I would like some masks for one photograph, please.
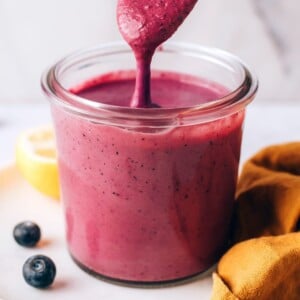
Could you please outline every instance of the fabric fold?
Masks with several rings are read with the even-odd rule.
[[[214,286],[212,300],[229,300],[233,299],[250,300],[299,300],[300,296],[300,233],[293,233],[275,237],[266,237],[248,240],[237,244],[233,247],[224,255],[219,263],[217,272],[214,276]]]
[[[217,271],[213,276],[214,280],[212,300],[229,300],[233,299],[262,300],[276,299],[281,300],[300,300],[300,234],[299,230],[300,210],[300,143],[288,143],[290,144],[277,145],[268,147],[259,152],[245,163],[238,183],[233,232],[233,241],[235,245],[222,257],[218,265]]]

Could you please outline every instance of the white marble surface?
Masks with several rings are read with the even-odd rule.
[[[120,39],[115,20],[115,12],[116,0],[29,0],[25,1],[15,0],[0,0],[0,103],[40,102],[40,92],[39,81],[40,75],[44,68],[60,57],[76,49],[97,44],[102,42]],[[258,97],[259,101],[267,103],[299,103],[298,86],[300,75],[300,27],[298,23],[300,12],[300,0],[200,0],[195,9],[173,39],[204,44],[219,47],[230,51],[241,57],[245,61],[257,72],[261,84]]]

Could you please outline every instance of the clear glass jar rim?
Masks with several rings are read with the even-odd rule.
[[[137,121],[160,119],[171,119],[178,116],[189,118],[203,118],[204,122],[210,119],[215,119],[241,110],[253,100],[258,88],[258,80],[251,70],[237,57],[223,50],[188,43],[178,42],[167,42],[157,51],[170,51],[178,54],[203,56],[208,60],[217,60],[243,69],[244,77],[241,84],[234,90],[223,97],[209,102],[190,107],[170,108],[139,108],[123,107],[96,102],[81,97],[72,93],[62,86],[58,78],[58,71],[72,61],[74,65],[85,59],[101,55],[128,53],[132,50],[123,42],[114,42],[100,45],[96,47],[80,50],[64,57],[44,72],[41,79],[42,89],[51,102],[59,105],[68,111],[91,119],[102,119],[106,117],[120,119],[133,119]]]

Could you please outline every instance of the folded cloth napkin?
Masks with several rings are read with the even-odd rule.
[[[213,289],[212,300],[300,300],[300,294],[300,172],[300,143],[288,143],[290,144],[271,146],[259,152],[245,164],[238,183],[233,240],[235,244],[221,259],[218,265],[217,272],[213,274]]]

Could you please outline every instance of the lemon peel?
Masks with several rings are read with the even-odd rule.
[[[42,193],[55,199],[59,199],[59,179],[56,155],[55,139],[53,130],[51,126],[36,128],[27,130],[21,133],[17,140],[16,147],[16,165],[23,177],[34,187]]]

